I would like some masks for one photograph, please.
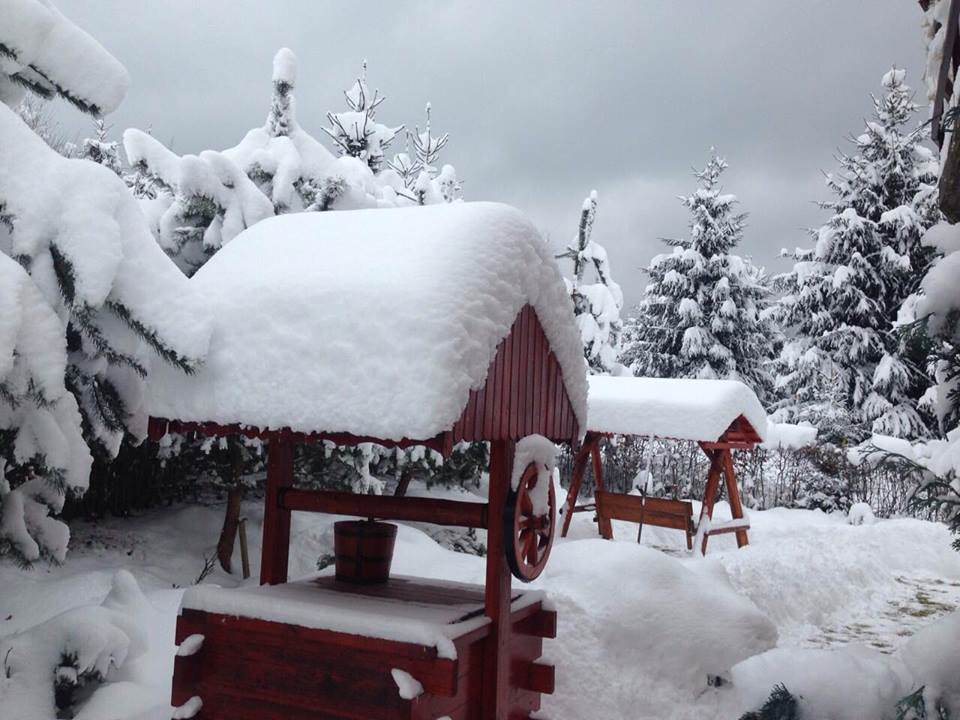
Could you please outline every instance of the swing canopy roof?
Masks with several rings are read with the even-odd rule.
[[[207,362],[191,376],[161,363],[152,369],[146,401],[151,417],[223,429],[227,427],[334,435],[333,440],[384,440],[400,445],[445,436],[445,443],[476,439],[518,438],[535,431],[556,440],[573,440],[585,425],[587,389],[584,358],[570,300],[554,258],[540,234],[518,210],[494,203],[457,203],[437,206],[280,215],[255,224],[226,245],[190,279],[212,316],[213,330]]]
[[[767,415],[754,392],[741,382],[730,380],[640,378],[632,377],[589,376],[589,386],[587,430],[592,432],[656,437],[704,442],[734,442],[752,445],[765,440],[768,424]]]

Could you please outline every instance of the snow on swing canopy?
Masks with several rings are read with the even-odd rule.
[[[565,389],[580,428],[584,426],[587,390],[583,355],[569,297],[548,247],[532,224],[516,209],[494,203],[459,203],[436,206],[280,215],[261,222],[235,237],[189,281],[210,307],[214,328],[207,363],[191,377],[160,366],[150,380],[148,406],[152,416],[171,420],[248,425],[264,430],[337,433],[390,440],[432,438],[452,428],[467,404],[471,391],[482,387],[498,347],[526,304],[533,308],[561,370]]]
[[[642,378],[635,377],[590,376],[587,429],[594,432],[636,435],[705,442],[717,442],[740,417],[744,418],[761,440],[765,438],[768,424],[767,415],[754,392],[741,382],[732,380]]]

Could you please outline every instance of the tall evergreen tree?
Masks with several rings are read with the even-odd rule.
[[[721,192],[720,177],[728,166],[725,160],[714,152],[705,169],[695,173],[699,188],[691,195],[681,199],[691,214],[689,238],[664,241],[674,249],[653,258],[647,270],[650,280],[635,316],[628,321],[624,359],[635,374],[640,376],[739,379],[754,389],[763,401],[769,399],[772,389],[772,378],[767,367],[773,352],[774,329],[765,312],[770,300],[763,273],[751,260],[731,253],[742,237],[746,215],[736,211],[737,196]]]
[[[620,286],[613,280],[606,251],[603,247],[592,239],[593,230],[598,204],[598,196],[595,189],[583,202],[577,234],[572,244],[558,258],[571,259],[573,266],[573,278],[565,281],[574,305],[575,318],[580,331],[585,355],[591,374],[629,375],[627,368],[619,362],[621,323],[620,313],[623,302],[623,296]]]
[[[44,98],[59,94],[94,117],[113,109],[122,99],[129,79],[123,67],[86,34],[44,3],[20,3],[13,10],[12,21],[0,23],[0,43],[6,57],[0,72],[0,281],[0,554],[9,552],[28,562],[44,556],[62,561],[69,536],[67,527],[49,515],[58,513],[68,492],[81,494],[87,487],[93,456],[106,459],[115,455],[125,432],[142,438],[147,427],[142,398],[150,364],[157,356],[189,372],[196,367],[207,347],[204,322],[188,323],[181,300],[188,290],[182,277],[159,252],[136,205],[116,174],[89,162],[62,157],[31,130],[9,106],[17,105],[25,88]],[[24,27],[45,30],[23,33]]]
[[[925,230],[940,219],[936,201],[937,164],[931,152],[922,145],[928,134],[925,125],[906,128],[918,107],[900,69],[894,69],[882,76],[883,96],[873,98],[873,116],[862,134],[852,139],[856,153],[838,155],[839,171],[827,175],[827,185],[835,197],[819,205],[833,214],[822,227],[811,232],[815,247],[794,251],[794,270],[774,279],[783,294],[777,312],[791,335],[778,360],[778,386],[784,397],[777,411],[781,419],[812,421],[826,438],[862,440],[872,432],[909,438],[928,435],[929,429],[916,404],[927,386],[925,373],[928,345],[922,333],[903,333],[894,327],[900,305],[915,292],[934,255],[920,241]]]

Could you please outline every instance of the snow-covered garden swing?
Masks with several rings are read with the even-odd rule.
[[[154,438],[169,430],[194,430],[217,435],[240,433],[265,439],[269,450],[260,588],[229,590],[200,585],[185,592],[178,622],[173,704],[200,718],[526,718],[554,688],[553,667],[539,661],[543,638],[555,637],[556,617],[540,593],[511,591],[511,572],[524,581],[536,577],[548,561],[556,519],[552,477],[554,442],[575,443],[586,415],[587,386],[581,345],[564,284],[541,236],[519,212],[496,204],[468,203],[433,207],[285,215],[257,223],[222,250],[190,280],[211,307],[214,329],[207,364],[192,376],[161,369],[151,381],[149,402]],[[293,448],[298,443],[326,440],[342,445],[374,442],[389,447],[426,446],[445,455],[460,441],[490,442],[489,501],[484,503],[296,489],[293,485]],[[487,529],[486,587],[390,576],[391,526],[373,520],[410,520]],[[336,513],[366,519],[339,526],[337,575],[286,582],[291,511]]]
[[[688,549],[692,549],[694,533],[699,537],[701,552],[705,553],[710,535],[735,532],[738,548],[747,545],[749,522],[744,514],[731,454],[733,449],[749,449],[762,442],[769,426],[766,413],[753,391],[741,382],[728,380],[672,379],[599,376],[590,376],[586,438],[575,456],[572,480],[564,507],[562,535],[566,536],[574,512],[596,511],[599,532],[605,539],[613,539],[612,518],[683,530],[686,534]],[[699,521],[694,524],[692,505],[689,501],[629,495],[607,491],[604,485],[600,448],[601,438],[612,435],[627,435],[697,442],[710,461]],[[729,522],[712,524],[712,517],[722,475],[733,519]],[[576,505],[588,462],[592,462],[595,491],[595,504]]]

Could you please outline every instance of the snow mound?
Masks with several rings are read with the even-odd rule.
[[[876,522],[876,517],[870,505],[864,502],[853,503],[848,514],[848,524],[857,526],[867,524],[872,524]]]
[[[766,413],[753,391],[741,382],[732,380],[678,379],[595,376],[589,376],[588,429],[593,431],[698,441],[716,441],[738,417],[744,416],[762,439],[766,436],[768,423]]]
[[[190,281],[191,289],[203,295],[215,321],[208,362],[192,377],[158,367],[148,389],[148,405],[153,416],[190,421],[209,421],[308,431],[345,432],[388,439],[427,439],[452,427],[466,405],[470,390],[481,387],[498,346],[524,305],[533,306],[562,369],[567,392],[583,428],[586,402],[585,364],[570,301],[547,244],[524,216],[510,207],[489,203],[460,204],[397,209],[284,215],[262,221],[225,246]]]
[[[0,0],[0,49],[0,70],[4,74],[16,75],[19,79],[48,93],[58,94],[85,110],[98,114],[112,112],[122,101],[130,84],[127,70],[93,38],[68,20],[48,0]]]
[[[578,642],[547,644],[544,650],[559,668],[580,668],[585,661],[575,655],[597,651],[607,667],[629,668],[630,674],[665,681],[695,693],[705,688],[708,675],[726,675],[734,664],[776,645],[777,629],[751,601],[734,591],[720,564],[713,561],[686,562],[643,546],[592,539],[557,544],[541,579],[558,608],[558,637],[578,638]],[[596,683],[594,676],[574,677],[568,672],[563,678],[566,693],[577,692],[573,685]]]

